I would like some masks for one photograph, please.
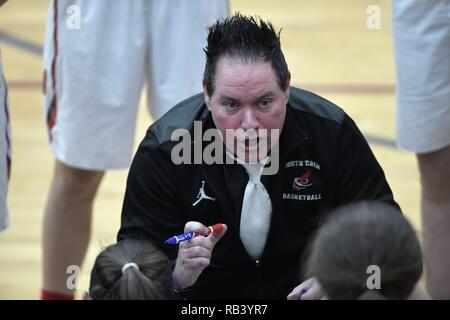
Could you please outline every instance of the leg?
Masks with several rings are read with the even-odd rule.
[[[450,257],[449,253],[450,243],[450,145],[437,151],[418,155],[419,168],[421,173],[422,195],[422,222],[424,253],[426,272],[427,289],[431,297],[435,299],[450,299]]]
[[[105,170],[127,168],[132,154],[137,110],[144,77],[144,60],[146,47],[144,26],[145,0],[135,1],[79,0],[81,27],[78,31],[67,28],[67,8],[74,1],[64,0],[53,0],[50,5],[44,50],[45,82],[45,108],[51,148],[57,160],[51,187],[45,210],[43,234],[43,298],[64,298],[64,294],[73,296],[73,291],[68,289],[66,283],[69,276],[66,272],[68,265],[81,265],[89,241],[92,206],[99,183]]]
[[[147,55],[148,110],[154,120],[158,119],[179,102],[202,91],[202,83],[205,61],[203,49],[207,44],[207,38],[208,28],[216,22],[216,20],[228,16],[229,10],[229,0],[201,0],[193,1],[174,0],[170,1],[151,1],[151,14],[147,20],[147,27],[149,31],[149,49]]]
[[[43,232],[43,282],[44,290],[53,293],[73,296],[74,292],[67,287],[66,283],[68,276],[65,271],[69,265],[81,266],[89,243],[91,225],[92,205],[99,185],[103,176],[104,172],[83,170],[72,168],[56,160],[53,178],[45,210]]]

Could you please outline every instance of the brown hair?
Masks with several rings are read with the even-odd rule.
[[[418,239],[411,225],[398,208],[379,202],[369,202],[365,201],[344,206],[335,211],[320,229],[311,243],[309,256],[306,269],[307,275],[316,277],[328,298],[333,299],[406,299],[413,291],[422,273],[422,253]],[[368,280],[371,275],[368,267],[374,265],[380,268],[380,287],[375,289],[368,288]]]
[[[97,300],[153,300],[174,299],[175,297],[173,290],[171,271],[167,257],[150,242],[137,240],[128,239],[106,247],[97,257],[91,275],[91,280],[89,292],[92,299]],[[126,268],[122,273],[122,267],[128,263],[135,263],[139,269],[132,267]]]

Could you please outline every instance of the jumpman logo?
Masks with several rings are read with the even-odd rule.
[[[198,200],[192,204],[192,206],[196,206],[200,201],[204,199],[208,200],[215,201],[215,198],[213,198],[209,196],[207,196],[204,190],[205,181],[203,179],[202,181],[202,185],[199,190],[197,197]]]

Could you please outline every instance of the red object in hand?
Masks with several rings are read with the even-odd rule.
[[[208,235],[212,233],[218,233],[222,232],[223,228],[223,224],[219,223],[220,224],[216,224],[212,226],[209,226],[208,229]]]

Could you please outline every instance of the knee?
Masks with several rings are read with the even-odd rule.
[[[61,163],[62,162],[57,162],[54,173],[54,186],[62,193],[74,198],[88,198],[94,196],[103,175],[103,172],[84,170],[71,167]]]

